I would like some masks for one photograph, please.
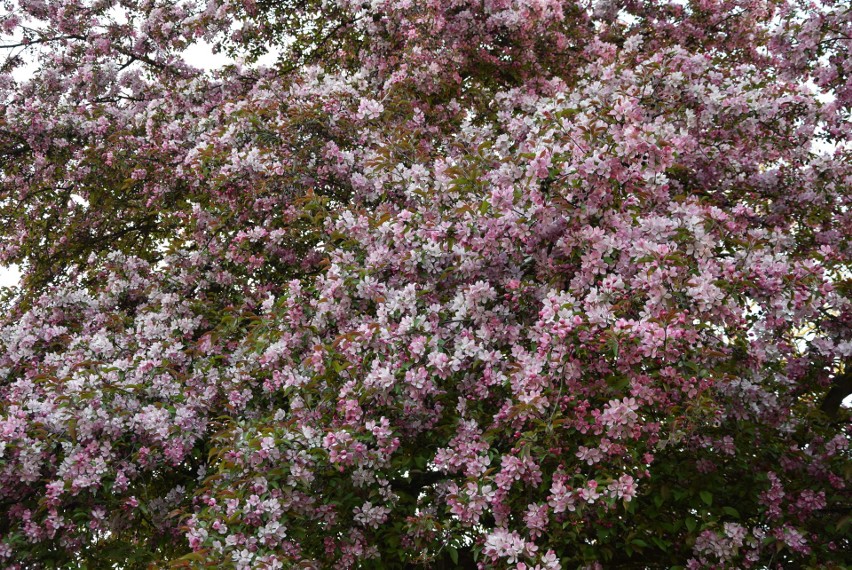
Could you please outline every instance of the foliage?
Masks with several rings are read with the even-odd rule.
[[[852,260],[850,196],[852,181],[852,8],[842,1],[714,0],[678,2],[525,0],[230,1],[226,0],[7,0],[1,17],[7,56],[0,77],[0,262],[21,264],[23,284],[5,295],[0,334],[0,555],[8,568],[333,568],[472,567],[493,568],[840,568],[849,552],[850,414],[839,402],[852,391]],[[240,61],[210,73],[191,67],[180,54],[202,38]],[[15,71],[27,60],[39,68],[28,80]],[[272,66],[255,64],[268,50],[279,55]]]

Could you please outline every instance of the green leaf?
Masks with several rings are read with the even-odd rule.
[[[709,506],[711,506],[713,501],[713,497],[711,492],[706,491],[701,491],[699,494],[703,502]]]
[[[688,518],[685,520],[685,524],[689,532],[693,532],[695,529],[697,525],[697,521],[692,518]]]
[[[740,517],[740,513],[735,509],[731,507],[727,506],[726,506],[721,510],[727,514],[735,518],[739,519]]]
[[[607,344],[611,352],[612,352],[613,358],[618,358],[619,350],[619,343],[618,338],[612,336],[608,339]]]
[[[457,549],[456,548],[452,546],[448,546],[447,549],[450,557],[453,563],[453,564],[458,565],[458,558],[459,558]]]

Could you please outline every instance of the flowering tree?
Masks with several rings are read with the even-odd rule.
[[[0,338],[0,558],[7,568],[392,568],[401,567],[564,568],[840,568],[850,549],[850,413],[840,402],[852,391],[852,199],[852,8],[843,1],[711,0],[681,2],[525,0],[244,0],[5,0],[0,95],[0,262],[22,266],[22,285],[5,293]],[[241,62],[210,73],[194,68],[180,54],[202,38]],[[12,73],[26,61],[38,67],[29,80]],[[272,67],[251,64],[268,51],[280,54]]]

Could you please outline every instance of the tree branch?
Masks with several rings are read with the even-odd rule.
[[[841,405],[844,399],[852,393],[852,367],[847,362],[844,368],[844,373],[837,375],[834,380],[833,385],[823,400],[820,406],[821,410],[832,419],[836,418]]]

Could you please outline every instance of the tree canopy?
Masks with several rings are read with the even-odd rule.
[[[3,0],[0,24],[0,264],[21,266],[22,282],[2,295],[0,343],[0,559],[6,568],[518,568],[842,568],[850,553],[850,411],[840,403],[852,390],[852,6],[841,0],[579,0]],[[203,40],[236,63],[206,72],[184,59],[186,48]]]

